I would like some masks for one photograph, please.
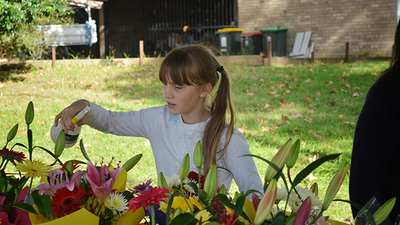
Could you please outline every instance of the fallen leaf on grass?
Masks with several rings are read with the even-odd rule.
[[[283,99],[280,99],[279,102],[283,107],[285,105],[289,102]]]
[[[267,123],[269,121],[264,121],[262,118],[261,121],[257,124],[260,125]]]
[[[370,74],[373,76],[378,76],[378,73],[374,73],[376,72]]]
[[[7,118],[7,114],[2,114],[1,117],[5,118],[6,116]]]
[[[273,129],[270,127],[266,127],[262,126],[262,132],[269,132]]]
[[[360,96],[360,94],[356,92],[353,94],[352,93],[352,97],[356,97]]]
[[[272,91],[274,92],[268,92],[269,95],[273,95],[276,94],[276,91]]]
[[[248,97],[249,96],[253,96],[255,94],[252,92],[247,92]]]
[[[292,114],[294,118],[299,118],[304,116],[302,114],[295,111],[293,111]]]
[[[325,137],[318,133],[313,133],[315,137],[316,137],[321,141],[325,141]]]
[[[334,101],[332,101],[328,103],[332,106],[333,106],[337,103]]]
[[[353,90],[360,90],[360,88],[358,87],[354,87]]]
[[[315,182],[314,181],[318,179],[317,177],[313,176],[313,174],[311,173],[305,178],[311,183]]]
[[[309,83],[307,82],[311,82],[311,79],[309,78],[308,78],[303,82]]]
[[[269,108],[271,106],[267,103],[266,103],[263,108]]]
[[[336,88],[334,88],[328,91],[331,93],[337,93],[337,89]]]
[[[312,123],[312,118],[305,118],[304,121],[311,123]]]
[[[339,114],[337,118],[339,119],[343,119],[342,118],[344,114]]]
[[[307,95],[304,99],[308,101],[312,101],[312,97],[307,94]]]
[[[293,77],[295,78],[292,78],[291,82],[294,83],[296,83],[298,78],[297,77]]]
[[[321,94],[321,92],[319,91],[315,94],[318,96],[322,95]]]
[[[349,84],[345,84],[346,87],[349,88],[352,86]]]
[[[279,126],[285,122],[286,120],[287,122],[288,117],[283,115],[282,116],[281,118],[283,119],[280,121],[276,121],[276,124]]]
[[[328,140],[326,147],[324,147],[324,150],[327,150],[331,148],[331,147]]]
[[[297,127],[296,126],[293,130],[297,132],[299,131],[299,128]]]

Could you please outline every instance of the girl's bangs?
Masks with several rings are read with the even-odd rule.
[[[169,57],[167,56],[162,63],[160,69],[159,74],[159,78],[162,83],[171,83],[179,85],[192,85],[195,83],[191,78],[194,72],[192,68],[193,66],[188,57],[184,57],[183,54],[179,54],[176,52],[171,52]]]

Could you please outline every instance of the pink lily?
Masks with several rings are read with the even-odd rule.
[[[117,177],[122,168],[117,168],[115,169],[110,173],[108,166],[103,165],[100,169],[100,171],[89,161],[87,165],[88,174],[87,175],[87,179],[91,186],[92,190],[94,193],[100,204],[104,202],[110,194],[112,190],[112,188]]]
[[[252,196],[252,202],[255,209],[256,210],[257,210],[260,203],[260,199],[257,195],[253,193]]]
[[[277,191],[277,183],[276,179],[272,179],[267,188],[259,204],[254,220],[254,225],[258,225],[262,224],[267,217],[273,207],[274,204],[276,199]]]
[[[345,164],[341,166],[341,168],[337,171],[335,175],[332,179],[330,183],[326,192],[324,200],[322,206],[322,210],[325,211],[327,210],[334,197],[335,197],[340,188],[347,173],[349,167],[349,163],[345,163]]]
[[[57,169],[55,169],[50,172],[49,177],[49,184],[43,183],[39,184],[37,188],[38,189],[40,189],[38,194],[43,195],[45,192],[45,194],[50,196],[51,198],[55,194],[57,190],[64,187],[68,188],[68,190],[72,191],[75,187],[75,186],[79,187],[81,182],[81,178],[83,174],[83,172],[79,170],[74,173],[70,181],[63,170]]]
[[[307,197],[305,201],[304,200],[302,204],[300,207],[297,212],[297,216],[295,218],[293,222],[293,224],[300,225],[305,225],[309,217],[311,208],[311,198],[309,197]]]

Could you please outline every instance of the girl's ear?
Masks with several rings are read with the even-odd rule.
[[[206,97],[212,90],[212,85],[209,83],[206,84],[201,87],[201,90],[200,97]]]

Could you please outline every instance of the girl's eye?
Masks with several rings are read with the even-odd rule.
[[[175,86],[176,89],[182,89],[182,86]]]

